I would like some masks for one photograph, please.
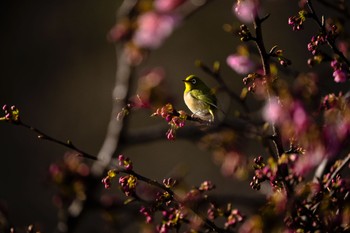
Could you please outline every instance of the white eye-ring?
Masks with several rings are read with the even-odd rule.
[[[196,79],[192,79],[191,82],[192,80],[192,84],[196,84]]]

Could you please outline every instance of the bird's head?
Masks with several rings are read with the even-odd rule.
[[[194,75],[191,75],[186,78],[187,79],[181,80],[184,82],[185,86],[185,92],[191,91],[191,90],[195,89],[204,90],[208,89],[208,88],[204,82],[201,79]]]

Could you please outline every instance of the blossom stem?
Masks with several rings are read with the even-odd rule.
[[[309,9],[311,14],[311,18],[316,22],[320,29],[323,34],[327,34],[327,31],[325,25],[324,20],[321,21],[318,16],[317,16],[311,0],[307,0],[307,5]],[[330,37],[326,37],[325,39],[328,45],[333,51],[336,55],[337,54],[342,61],[345,62],[348,67],[348,68],[350,72],[350,62],[345,56],[337,47],[335,44],[334,40],[329,38]]]
[[[270,67],[270,55],[267,51],[265,47],[265,46],[262,33],[262,22],[268,18],[269,14],[262,18],[258,17],[258,12],[254,12],[254,22],[255,35],[256,33],[254,40],[258,49],[260,56],[263,68],[264,75],[267,79],[268,84],[270,81],[271,72]],[[272,124],[272,134],[271,139],[273,143],[275,148],[276,158],[280,157],[284,152],[282,141],[279,134],[278,130],[274,124]],[[267,88],[268,100],[269,100],[271,96],[268,87]]]
[[[258,14],[259,13],[255,12],[254,23],[254,27],[256,35],[254,40],[258,49],[261,58],[263,69],[264,75],[266,76],[270,76],[271,73],[270,68],[270,56],[267,52],[265,47],[262,32],[262,24],[263,20],[259,18]],[[268,15],[263,19],[267,19]]]
[[[135,177],[139,180],[140,180],[148,184],[156,187],[161,189],[170,194],[170,199],[180,204],[185,206],[195,214],[199,217],[200,217],[207,227],[211,230],[219,233],[223,233],[227,232],[226,230],[219,227],[214,223],[200,213],[196,210],[190,207],[181,201],[181,200],[172,189],[167,187],[160,183],[155,180],[153,180],[139,174],[132,170],[128,170],[123,168],[118,169],[118,173],[119,172],[134,176]]]
[[[350,162],[350,152],[343,160],[341,164],[338,166],[336,170],[334,170],[331,176],[327,182],[325,187],[329,187],[329,186],[334,178],[338,175],[343,168]]]

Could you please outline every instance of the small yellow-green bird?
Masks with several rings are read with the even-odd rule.
[[[190,75],[183,81],[185,85],[184,95],[184,99],[185,103],[194,115],[199,117],[200,119],[213,122],[214,120],[214,110],[218,109],[217,104],[217,99],[214,93],[201,79],[194,75]]]

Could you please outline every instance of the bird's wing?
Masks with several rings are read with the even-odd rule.
[[[205,95],[201,90],[195,89],[191,91],[192,98],[193,96],[194,98],[204,102],[205,103],[210,105],[218,109],[217,105],[217,101],[215,95]]]

